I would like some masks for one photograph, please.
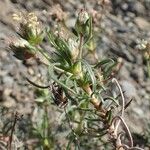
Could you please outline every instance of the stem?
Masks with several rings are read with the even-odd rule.
[[[120,92],[121,97],[122,101],[122,107],[121,114],[121,118],[125,117],[124,116],[125,103],[125,99],[120,85],[118,81],[116,81],[118,80],[114,78],[113,77],[112,82],[116,82],[117,85]],[[118,129],[121,121],[119,120],[116,126],[114,133],[117,134]]]
[[[93,93],[91,89],[89,84],[86,85],[81,88],[90,96],[91,96],[90,102],[91,102],[96,109],[100,111],[100,114],[98,114],[102,117],[105,117],[106,113],[106,109],[105,111],[101,106],[101,102],[93,95],[91,94]]]
[[[96,50],[94,50],[93,53],[92,53],[96,61],[100,60],[99,59],[98,56],[96,52]]]
[[[113,77],[112,82],[116,82],[117,85],[120,92],[121,97],[122,101],[122,105],[121,116],[122,118],[124,115],[125,103],[125,99],[120,85],[116,78],[114,78]]]
[[[49,57],[42,49],[38,48],[37,48],[40,53],[48,60],[49,63],[51,60]]]
[[[78,134],[81,134],[82,132],[82,128],[85,121],[84,120],[86,113],[86,111],[81,111],[80,114],[80,121],[78,125],[77,132],[78,130]],[[83,108],[84,109],[88,109],[88,103],[85,103],[81,109]],[[83,121],[84,121],[84,122],[83,123]]]
[[[82,34],[80,34],[80,38],[79,49],[79,59],[82,59],[83,46],[83,41],[84,43],[83,39],[84,39]]]
[[[74,136],[74,139],[72,140],[75,140],[79,149],[80,149],[80,143],[77,135],[75,131],[72,126],[70,118],[65,107],[64,108],[64,109],[66,117],[67,120],[70,128]]]
[[[148,76],[150,79],[150,60],[147,60],[147,70]]]
[[[125,130],[126,130],[126,132],[128,135],[130,143],[130,147],[133,147],[133,139],[130,131],[126,123],[122,117],[118,116],[117,115],[114,119],[113,117],[112,123],[117,119],[121,120],[119,121],[122,122],[123,125]]]
[[[13,139],[13,134],[15,130],[15,126],[17,122],[18,118],[18,113],[16,112],[14,121],[12,127],[9,141],[8,150],[9,150],[13,149],[11,147]]]
[[[100,104],[98,99],[96,99],[94,95],[91,94],[93,93],[91,89],[89,84],[88,84],[82,87],[85,92],[90,96],[92,95],[92,96],[91,100],[90,101],[94,106],[97,110],[99,108],[99,104]]]
[[[64,73],[68,75],[69,76],[73,76],[73,74],[62,69],[58,67],[54,66],[54,69],[61,72],[62,73]]]

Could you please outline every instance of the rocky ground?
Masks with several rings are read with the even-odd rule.
[[[145,63],[143,60],[142,54],[136,47],[139,40],[144,39],[150,40],[150,0],[138,0],[140,1],[132,0],[118,0],[106,1],[106,5],[104,9],[97,3],[101,2],[97,0],[90,1],[82,0],[77,1],[71,0],[35,0],[37,1],[29,0],[0,0],[0,85],[0,100],[1,106],[5,106],[7,110],[4,118],[10,118],[13,112],[18,111],[25,116],[21,126],[26,126],[28,117],[30,117],[37,105],[34,100],[35,99],[33,87],[24,80],[24,75],[32,76],[32,80],[36,80],[37,78],[44,79],[46,75],[46,71],[42,65],[35,61],[28,63],[19,61],[14,58],[7,48],[7,38],[15,36],[16,27],[15,23],[12,19],[12,13],[20,11],[36,12],[43,23],[50,24],[51,20],[50,16],[46,16],[43,10],[48,12],[57,11],[52,7],[59,3],[63,10],[63,11],[67,13],[67,23],[71,28],[74,23],[77,10],[85,6],[89,10],[97,10],[100,17],[95,20],[95,24],[100,27],[101,31],[98,36],[99,38],[98,48],[97,50],[100,58],[106,56],[106,54],[111,57],[122,58],[123,65],[117,75],[125,93],[126,99],[129,100],[133,97],[133,100],[130,106],[127,110],[127,119],[132,132],[134,133],[135,142],[139,143],[143,147],[147,147],[147,142],[142,135],[144,135],[147,130],[150,126],[148,127],[148,123],[150,123],[150,79],[147,78],[146,67]],[[0,126],[3,126],[5,119],[1,121]],[[21,127],[25,130],[27,128]]]

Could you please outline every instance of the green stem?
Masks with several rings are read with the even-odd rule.
[[[37,48],[40,53],[50,62],[51,60],[49,57],[42,49],[38,48]]]
[[[54,66],[54,69],[62,73],[64,73],[69,76],[73,76],[73,74],[62,69],[58,67]]]

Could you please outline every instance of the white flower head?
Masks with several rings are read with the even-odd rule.
[[[88,19],[89,19],[89,15],[85,9],[81,9],[78,16],[79,21],[81,24],[85,24]]]
[[[140,40],[142,41],[138,41],[138,45],[136,47],[141,50],[145,50],[147,47],[148,41],[144,39]]]
[[[79,48],[78,50],[79,45],[79,41],[74,40],[71,38],[68,39],[68,44],[71,51],[72,58],[75,59],[76,59],[79,53]]]

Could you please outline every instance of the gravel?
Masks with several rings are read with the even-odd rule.
[[[128,112],[129,126],[133,129],[140,125],[140,131],[144,132],[147,125],[147,122],[144,120],[150,119],[150,79],[147,79],[145,73],[144,68],[145,64],[143,62],[141,54],[138,50],[135,49],[138,39],[148,39],[150,36],[150,12],[150,6],[150,1],[148,0],[133,1],[129,0],[112,0],[111,5],[106,8],[105,14],[101,21],[98,22],[98,26],[101,27],[101,33],[97,36],[99,37],[99,41],[97,50],[100,56],[101,57],[105,56],[109,56],[117,58],[121,57],[123,60],[123,66],[118,73],[117,78],[119,78],[121,84],[125,93],[127,100],[134,97],[135,99],[129,107]],[[46,81],[45,77],[47,73],[44,67],[36,61],[26,62],[17,61],[7,49],[7,44],[4,40],[15,35],[16,25],[15,27],[15,22],[12,21],[11,16],[13,12],[18,12],[18,10],[27,11],[33,11],[38,12],[40,18],[44,20],[44,16],[40,12],[43,10],[51,11],[51,7],[57,3],[59,3],[65,11],[69,13],[67,24],[70,28],[74,25],[75,21],[74,17],[76,14],[77,8],[81,8],[83,6],[83,2],[90,8],[96,8],[99,12],[101,8],[96,1],[79,1],[69,0],[67,4],[65,0],[50,1],[48,0],[25,1],[19,0],[0,0],[0,11],[1,9],[0,18],[0,81],[1,85],[0,90],[0,101],[2,105],[12,110],[16,110],[22,113],[28,118],[26,115],[31,115],[33,111],[33,107],[36,107],[35,103],[34,88],[29,85],[24,79],[23,75],[30,75],[33,80],[37,80],[36,75]],[[139,133],[138,129],[133,131]],[[142,119],[143,123],[139,123]],[[39,69],[36,69],[38,65]]]

